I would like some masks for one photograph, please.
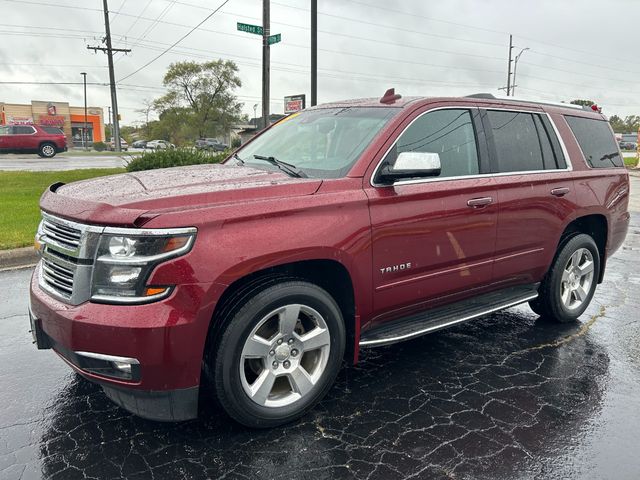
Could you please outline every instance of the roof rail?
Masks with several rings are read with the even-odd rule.
[[[584,106],[568,103],[547,101],[541,100],[535,100],[505,96],[497,96],[491,93],[478,93],[474,94],[468,95],[465,97],[467,98],[490,99],[501,100],[512,102],[528,103],[552,106],[557,106],[582,110],[592,111],[591,107]]]

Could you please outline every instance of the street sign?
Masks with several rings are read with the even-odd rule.
[[[237,30],[258,35],[263,35],[263,27],[261,26],[241,23],[237,21]]]
[[[276,34],[268,37],[268,44],[271,45],[277,43],[281,41],[281,34]]]
[[[284,98],[284,113],[287,114],[293,113],[305,109],[305,100],[306,98],[304,94],[299,94],[301,95],[296,95],[288,96]]]

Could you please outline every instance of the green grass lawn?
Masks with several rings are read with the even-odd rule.
[[[624,161],[625,166],[630,167],[636,167],[638,164],[638,158],[636,157],[626,157],[625,156]]]
[[[40,220],[39,199],[44,190],[50,185],[56,182],[63,182],[67,183],[84,179],[124,172],[124,169],[117,168],[113,169],[89,169],[53,172],[0,172],[0,250],[28,246],[33,244],[34,235]]]

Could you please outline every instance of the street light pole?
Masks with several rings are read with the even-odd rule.
[[[511,34],[510,33],[509,40],[509,45],[508,66],[508,74],[506,92],[506,96],[510,96],[511,90],[511,72],[512,58],[513,42],[513,38]]]
[[[524,47],[518,54],[515,58],[514,64],[513,79],[513,84],[511,88],[511,92],[513,97],[515,94],[515,87],[517,86],[516,81],[517,65],[520,57],[525,51],[531,49],[528,47]]]
[[[87,72],[80,72],[83,77],[84,89],[84,117],[83,140],[83,146],[86,151],[88,149],[87,140]]]
[[[311,106],[315,106],[317,103],[317,0],[311,0]]]
[[[263,123],[262,128],[268,128],[270,121],[269,117],[270,95],[270,47],[269,43],[270,29],[270,0],[263,0],[263,41],[262,64],[262,111]]]

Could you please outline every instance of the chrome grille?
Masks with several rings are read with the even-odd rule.
[[[52,221],[50,218],[44,218],[42,224],[43,240],[46,242],[48,240],[52,241],[72,250],[76,250],[80,246],[82,234],[80,230],[64,224]]]
[[[77,266],[70,262],[65,261],[49,254],[43,257],[42,262],[42,269],[41,274],[44,284],[61,296],[70,299],[73,293],[73,284]]]
[[[40,287],[56,298],[72,305],[78,305],[88,300],[90,296],[93,262],[99,239],[104,227],[83,224],[71,221],[42,212],[42,220],[35,239],[42,245],[41,249],[42,259],[39,270],[39,281]]]

